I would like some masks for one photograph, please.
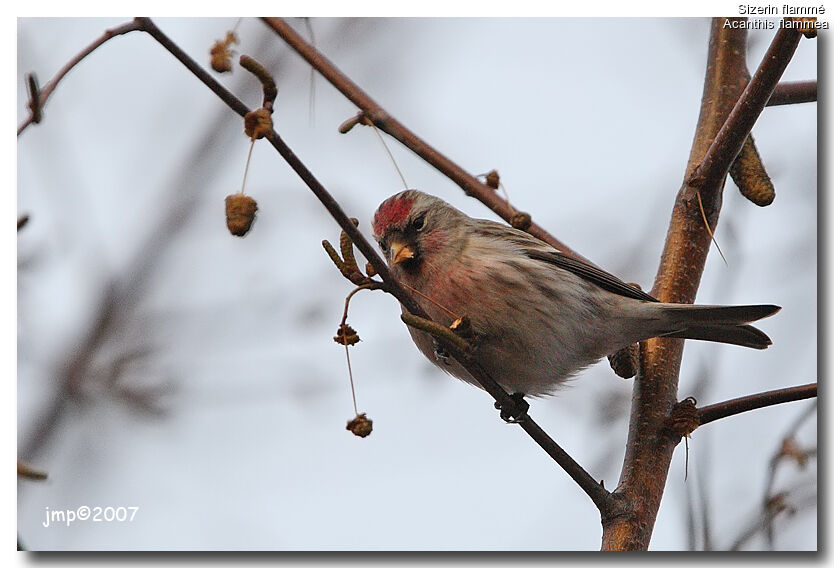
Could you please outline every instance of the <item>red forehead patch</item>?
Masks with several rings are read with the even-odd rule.
[[[397,226],[403,223],[408,216],[412,208],[414,202],[413,198],[400,197],[385,201],[380,207],[375,215],[373,229],[375,234],[381,236],[387,227],[393,226]]]

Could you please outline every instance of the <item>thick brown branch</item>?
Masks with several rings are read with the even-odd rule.
[[[466,194],[476,198],[509,223],[516,211],[494,191],[420,138],[387,112],[356,84],[281,18],[263,18],[264,22],[271,28],[326,79],[370,118],[376,127],[395,138],[462,188]],[[584,258],[533,222],[526,231],[566,253],[578,258]]]
[[[374,268],[385,284],[384,290],[396,297],[411,313],[430,321],[429,317],[390,273],[386,264],[342,209],[338,203],[274,130],[266,138],[314,194]],[[527,415],[520,423],[522,427],[577,483],[596,505],[604,517],[618,514],[619,500],[614,497],[598,483]],[[144,29],[233,110],[242,117],[250,111],[244,104],[215,80],[181,49],[161,32],[149,18],[139,18]],[[476,358],[470,358],[453,344],[444,342],[443,346],[451,356],[461,363],[473,377],[496,401],[503,408],[512,408],[516,403],[504,389],[485,371]]]
[[[756,120],[770,99],[779,80],[792,57],[802,37],[801,32],[794,29],[780,28],[756,72],[744,90],[695,172],[701,183],[714,184],[722,180],[733,161],[739,153]]]
[[[677,401],[677,384],[683,341],[671,339],[654,339],[641,343],[641,367],[634,385],[632,408],[626,452],[617,493],[623,494],[635,513],[604,526],[602,549],[609,550],[647,549],[677,440],[663,433],[665,419]],[[713,20],[701,110],[685,179],[689,176],[706,151],[744,87],[746,70],[746,32],[723,27],[723,20]],[[665,245],[652,294],[663,302],[692,303],[699,283],[710,241],[700,214],[698,202],[685,181],[675,202]],[[706,215],[714,225],[721,203],[720,183],[702,187],[702,201]]]
[[[777,85],[768,101],[767,106],[787,105],[817,101],[817,81],[798,81],[794,82],[782,82]]]
[[[747,84],[746,53],[746,32],[724,25],[727,18],[715,18],[712,23],[708,61],[699,120],[683,185],[678,194],[653,291],[654,296],[665,302],[692,303],[696,295],[710,245],[710,229],[705,226],[700,210],[701,203],[710,227],[715,227],[721,206],[723,185],[729,168],[772,92],[796,47],[800,34],[792,30],[779,30],[768,52],[752,80]],[[658,338],[641,343],[641,367],[635,384],[626,454],[617,494],[622,494],[634,514],[623,516],[604,526],[602,547],[607,550],[644,549],[648,547],[665,485],[677,437],[664,434],[664,421],[676,403],[678,379],[684,341]]]
[[[699,422],[701,426],[717,420],[745,412],[778,404],[817,397],[817,383],[804,385],[774,390],[742,397],[703,407],[698,409]]]
[[[42,110],[47,100],[57,85],[66,74],[88,55],[103,44],[114,37],[141,29],[141,25],[135,20],[105,31],[103,35],[96,40],[74,57],[46,84],[39,91],[39,100],[35,107]],[[30,124],[34,122],[35,115],[31,115],[18,126],[17,136],[19,136]]]

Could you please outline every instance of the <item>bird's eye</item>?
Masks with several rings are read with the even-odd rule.
[[[425,215],[420,215],[413,220],[412,224],[413,228],[417,231],[421,231],[424,227],[425,223]]]
[[[379,241],[378,243],[380,248],[383,252],[387,254],[388,250],[388,247],[385,241]]]

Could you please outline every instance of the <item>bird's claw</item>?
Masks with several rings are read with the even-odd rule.
[[[522,422],[526,418],[529,407],[529,403],[524,398],[524,393],[517,393],[510,394],[510,399],[513,401],[511,405],[507,406],[503,406],[498,402],[495,403],[495,408],[500,410],[500,416],[506,423],[513,424]]]
[[[441,362],[445,365],[449,365],[450,363],[449,359],[450,355],[446,349],[440,345],[436,338],[433,341],[433,349],[434,355],[437,360]]]

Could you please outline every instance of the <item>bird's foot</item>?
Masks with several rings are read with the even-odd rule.
[[[433,338],[433,350],[436,360],[446,365],[450,365],[450,355],[448,351],[443,347],[439,343],[436,338]]]
[[[497,402],[495,404],[495,408],[500,410],[500,417],[507,423],[511,424],[523,422],[526,417],[529,404],[524,398],[524,393],[517,392],[510,395],[510,399],[512,400],[512,404],[503,406]]]

